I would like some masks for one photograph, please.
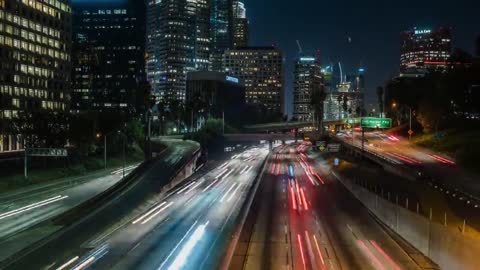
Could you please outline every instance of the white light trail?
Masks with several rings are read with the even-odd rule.
[[[137,219],[132,222],[132,224],[135,224],[139,222],[152,213],[167,203],[165,201],[163,202],[152,209]]]
[[[186,233],[182,238],[180,241],[170,253],[167,257],[162,263],[157,270],[163,269],[162,268],[172,255],[178,248],[188,235],[190,232],[198,222],[198,220],[196,220],[189,229]]]
[[[170,207],[173,203],[174,202],[171,202],[169,203],[165,206],[156,212],[154,213],[146,219],[141,223],[142,225],[146,223],[152,219],[165,210]]]
[[[177,195],[182,193],[197,182],[193,181],[191,183],[181,189],[176,193]]]
[[[69,266],[75,262],[79,259],[79,256],[77,256],[73,258],[68,261],[59,267],[55,269],[57,270],[63,270],[67,268]]]
[[[67,196],[63,196],[59,195],[46,200],[45,200],[32,204],[7,212],[0,214],[0,220],[4,219],[8,217],[20,214],[40,207],[54,203],[65,199],[69,197]]]
[[[208,220],[205,224],[198,226],[196,230],[195,230],[190,238],[181,250],[177,256],[168,269],[171,270],[177,270],[181,269],[184,265],[188,257],[197,243],[200,241],[204,234],[206,228],[209,223],[209,221]]]
[[[241,186],[240,183],[229,197],[227,200],[227,202],[230,202],[231,200],[235,195]]]
[[[209,188],[219,181],[221,179],[216,178],[218,179],[215,180],[211,183],[205,188],[204,188],[202,192],[206,192]]]
[[[185,194],[188,194],[192,191],[196,189],[194,188],[196,188],[202,183],[197,183],[197,184],[191,187]]]
[[[238,183],[234,183],[222,197],[220,200],[220,202],[223,202],[224,200],[232,190],[237,184]]]

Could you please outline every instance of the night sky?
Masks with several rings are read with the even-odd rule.
[[[367,90],[367,103],[376,102],[375,88],[394,76],[398,75],[399,61],[400,32],[414,27],[431,28],[442,26],[452,27],[454,46],[473,52],[475,37],[480,34],[480,0],[405,0],[401,1],[383,0],[331,0],[327,1],[317,0],[244,0],[250,22],[250,46],[275,45],[282,49],[286,63],[286,108],[290,115],[292,108],[292,93],[293,59],[298,56],[297,39],[301,42],[305,54],[313,54],[315,49],[321,49],[323,65],[342,61],[344,71],[352,72],[363,66],[366,70]],[[123,0],[94,0],[106,2],[115,2]],[[73,0],[73,2],[91,2],[91,0]]]
[[[399,62],[400,32],[416,26],[420,28],[434,28],[440,26],[453,27],[453,45],[473,53],[475,37],[480,34],[480,0],[432,0],[402,1],[380,0],[337,0],[324,1],[318,0],[244,0],[250,22],[251,45],[275,45],[283,50],[286,63],[286,102],[288,113],[291,113],[293,60],[298,54],[296,39],[300,40],[305,53],[313,53],[316,48],[321,49],[323,65],[341,61],[346,71],[354,71],[361,66],[366,68],[367,92],[367,103],[376,102],[375,89],[378,85],[383,85],[386,80],[398,74]]]

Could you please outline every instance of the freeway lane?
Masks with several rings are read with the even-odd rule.
[[[233,260],[230,266],[231,270],[244,269],[252,270],[261,269],[406,269],[418,269],[417,265],[405,253],[382,229],[369,215],[366,209],[332,177],[330,167],[325,164],[321,166],[312,160],[305,154],[293,152],[293,146],[277,150],[277,155],[273,155],[269,165],[271,169],[268,174],[265,174],[248,218]],[[293,172],[288,168],[293,165]]]
[[[195,174],[181,186],[172,191],[163,198],[156,198],[157,202],[152,204],[151,208],[135,211],[135,215],[128,215],[127,222],[119,227],[112,226],[98,231],[88,237],[84,237],[67,252],[55,257],[46,265],[45,269],[102,269],[214,269],[223,253],[224,247],[229,241],[229,236],[234,228],[234,222],[264,160],[268,153],[268,149],[253,148],[245,151],[212,170]]]
[[[4,201],[0,203],[0,239],[4,237],[25,229],[56,216],[64,212],[104,191],[122,179],[122,168],[111,172],[106,175],[72,187],[64,187],[27,195],[23,194],[17,198]],[[138,166],[136,165],[126,167],[127,174]]]
[[[421,171],[427,180],[436,184],[440,183],[451,191],[461,191],[466,197],[470,197],[475,202],[471,205],[480,205],[480,182],[477,181],[478,177],[467,172],[457,165],[453,159],[427,149],[412,145],[407,140],[390,135],[383,134],[378,132],[365,132],[366,141],[365,146],[367,150],[388,159],[392,163],[398,166],[403,166],[416,172]],[[356,133],[355,140],[348,134],[340,133],[336,136],[345,142],[361,148],[361,136]]]
[[[265,148],[253,148],[235,156],[229,161],[215,169],[201,176],[194,176],[192,180],[172,193],[170,197],[165,200],[166,205],[173,204],[168,209],[151,220],[151,224],[142,224],[148,217],[149,213],[139,215],[137,223],[127,227],[109,240],[110,246],[114,246],[113,254],[118,247],[118,242],[128,243],[130,249],[120,261],[112,255],[108,255],[97,264],[93,269],[105,269],[114,266],[114,269],[215,269],[232,232],[235,219],[254,181],[262,163],[269,151]],[[137,237],[127,240],[134,229],[149,232],[140,242]]]
[[[151,168],[141,175],[135,185],[131,186],[128,190],[105,207],[94,213],[84,218],[81,222],[72,225],[66,224],[55,224],[62,226],[69,226],[67,230],[61,235],[30,253],[26,254],[18,260],[7,266],[6,269],[49,269],[68,258],[73,258],[72,254],[76,254],[81,249],[81,245],[88,239],[95,236],[99,232],[106,230],[120,221],[122,217],[133,211],[148,199],[157,195],[162,185],[166,184],[170,177],[180,166],[183,160],[190,157],[194,151],[198,150],[198,145],[191,142],[178,141],[162,153],[159,160],[153,164]]]

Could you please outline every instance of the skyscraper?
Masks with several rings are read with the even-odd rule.
[[[244,47],[248,46],[249,24],[248,20],[246,16],[246,9],[243,2],[239,1],[234,1],[234,20],[233,25],[234,23],[233,30],[233,45],[235,48]]]
[[[451,54],[451,30],[448,28],[439,28],[435,30],[414,28],[413,30],[406,31],[401,34],[401,56],[400,61],[401,63],[400,70],[402,74],[415,73],[424,73],[433,70],[444,70],[448,65],[448,61]]]
[[[209,1],[205,0],[168,0],[158,1],[152,0],[148,3],[147,20],[147,77],[152,86],[152,89],[158,101],[162,100],[168,103],[173,100],[185,101],[186,81],[186,74],[191,71],[200,70],[208,70],[211,64],[210,55],[211,50],[210,25],[210,10]]]
[[[212,62],[212,71],[223,71],[222,62],[224,52],[228,49],[233,48],[233,39],[234,5],[233,0],[211,0],[211,17],[210,22],[211,26],[212,50],[211,58]]]
[[[245,82],[246,92],[246,104],[263,106],[269,113],[284,115],[284,87],[283,64],[282,52],[278,49],[274,47],[247,47],[242,48],[227,50],[224,57],[224,64],[226,73],[239,78]]]
[[[299,58],[295,61],[294,74],[294,104],[293,117],[299,121],[311,121],[314,117],[314,112],[312,109],[312,93],[322,87],[322,81],[320,61],[314,57],[304,56]]]
[[[73,62],[72,83],[72,111],[84,111],[88,110],[103,111],[121,111],[131,114],[135,112],[136,98],[136,93],[145,80],[145,7],[141,1],[130,0],[110,3],[106,3],[102,1],[93,1],[76,3],[73,7],[73,49],[72,58]]]
[[[20,112],[25,111],[29,112],[48,111],[64,111],[68,109],[70,98],[70,82],[71,62],[70,58],[71,42],[71,7],[68,0],[28,1],[12,0],[8,1],[0,0],[0,120],[2,128],[0,132],[0,152],[20,150],[24,147],[21,134],[12,134],[7,127],[11,119],[17,118]]]

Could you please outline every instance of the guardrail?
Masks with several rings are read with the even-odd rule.
[[[368,210],[384,224],[401,237],[412,245],[418,250],[431,259],[443,269],[457,269],[474,270],[478,269],[478,254],[480,254],[480,242],[475,234],[463,231],[455,230],[443,224],[434,223],[431,218],[423,216],[407,209],[400,205],[392,203],[367,190],[362,187],[356,185],[350,180],[342,177],[334,173],[339,182],[361,202]]]
[[[418,176],[416,171],[412,168],[403,166],[397,162],[390,158],[367,149],[362,149],[355,145],[340,139],[333,137],[332,139],[342,144],[346,148],[350,149],[363,156],[380,165],[387,171],[395,174],[401,177],[406,178],[411,181],[416,181]]]

